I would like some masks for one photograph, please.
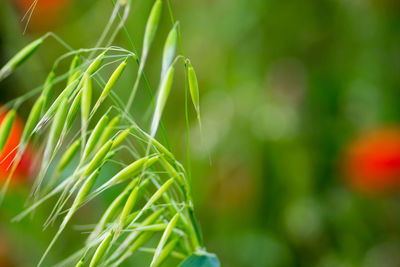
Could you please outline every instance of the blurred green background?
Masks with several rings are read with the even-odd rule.
[[[195,206],[208,250],[217,254],[224,266],[371,266],[389,267],[400,266],[400,200],[397,192],[372,194],[363,192],[345,182],[343,166],[347,149],[357,137],[370,130],[396,126],[400,120],[400,2],[396,0],[195,0],[185,1],[171,0],[175,18],[180,21],[185,52],[196,69],[200,84],[203,133],[202,137],[191,109],[191,145]],[[13,0],[0,2],[0,63],[4,62],[30,40],[47,31],[53,31],[75,48],[92,47],[104,28],[112,9],[110,1],[70,1],[60,12],[57,20],[47,21],[38,10],[27,33],[23,35],[24,23],[20,23],[21,15]],[[55,228],[42,232],[40,217],[50,210],[43,207],[34,219],[11,225],[8,220],[22,207],[27,188],[20,188],[11,193],[0,213],[0,251],[17,266],[32,266],[47,245]],[[41,84],[57,55],[66,52],[54,41],[50,41],[14,75],[0,84],[0,99],[3,103]],[[182,71],[173,89],[164,117],[168,139],[178,159],[185,163],[184,83]],[[159,31],[146,69],[151,85],[154,89],[158,82],[163,41],[172,25],[165,7]],[[132,13],[126,26],[136,46],[140,49],[145,22],[153,1],[133,0]],[[79,247],[80,235],[71,228],[52,257],[61,259]],[[146,124],[148,97],[143,86],[133,114]],[[118,90],[121,98],[126,97],[134,80],[136,67],[132,66]],[[120,34],[115,43],[130,49],[125,36]],[[86,209],[96,215],[96,208],[106,205],[99,201]],[[77,225],[89,220],[88,215],[80,214],[76,220]],[[29,109],[28,105],[19,115],[25,119]]]

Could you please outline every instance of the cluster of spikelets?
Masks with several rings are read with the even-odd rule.
[[[188,59],[181,54],[176,56],[176,46],[180,37],[178,23],[172,27],[164,46],[160,79],[151,126],[148,132],[139,127],[129,112],[141,79],[145,79],[144,68],[151,44],[155,36],[163,5],[160,0],[156,1],[150,13],[146,26],[141,57],[134,52],[110,45],[100,48],[114,21],[119,18],[120,22],[109,40],[113,39],[118,31],[123,28],[130,6],[130,1],[121,0],[116,3],[112,17],[95,49],[72,50],[58,58],[44,85],[8,104],[12,107],[0,127],[0,152],[8,138],[17,107],[30,97],[37,97],[27,120],[8,179],[2,189],[2,197],[23,153],[31,139],[40,136],[46,136],[41,163],[30,197],[30,206],[13,220],[21,220],[46,201],[57,197],[53,210],[44,226],[54,222],[59,217],[63,218],[56,234],[37,265],[41,265],[72,217],[82,205],[101,195],[106,190],[117,185],[123,189],[109,205],[97,223],[92,227],[85,243],[80,250],[58,265],[71,266],[117,266],[139,249],[154,254],[150,266],[159,266],[168,256],[186,260],[186,266],[196,266],[195,254],[210,257],[204,250],[199,230],[195,220],[192,201],[190,176],[169,150],[155,139],[164,107],[171,89],[176,65],[179,60],[183,60],[188,87],[199,120],[199,95],[196,75]],[[42,45],[46,38],[53,36],[67,47],[56,35],[50,33],[29,44],[14,56],[0,71],[0,81],[9,75]],[[131,60],[138,65],[137,77],[126,105],[113,90],[114,86]],[[108,164],[117,164],[120,170],[101,184],[102,168]],[[56,74],[58,62],[72,57],[69,71],[61,75]],[[110,77],[106,80],[101,77],[99,70],[106,65],[119,63]],[[130,152],[131,160],[126,164],[115,159],[121,149]],[[66,82],[65,87],[58,95],[54,95],[54,84]],[[96,86],[101,88],[100,98],[92,102],[92,91]],[[97,114],[107,98],[112,103],[104,114]],[[216,258],[202,258],[203,265],[207,261],[214,266],[218,266]],[[79,132],[70,131],[77,119],[81,119]],[[159,241],[155,248],[144,248],[157,236]],[[92,121],[95,114],[101,118],[97,121]],[[122,16],[118,13],[124,8]],[[74,158],[80,159],[75,164]]]

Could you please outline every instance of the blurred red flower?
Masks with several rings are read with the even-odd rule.
[[[25,15],[27,12],[30,13],[32,12],[31,20],[29,22],[29,28],[38,31],[46,31],[51,29],[59,20],[69,0],[37,0],[37,2],[34,9],[31,8],[36,0],[12,0],[15,4],[21,16]]]
[[[0,181],[5,181],[8,177],[14,159],[17,153],[17,150],[24,126],[22,122],[17,116],[14,121],[13,126],[8,139],[3,150],[0,155]],[[28,146],[23,154],[21,159],[15,172],[12,179],[14,182],[18,180],[23,180],[28,178],[33,165],[33,152],[32,147]],[[0,111],[0,125],[2,124],[3,120],[6,115],[8,111]]]
[[[361,136],[356,140],[352,142],[348,148],[345,160],[345,165],[346,175],[351,185],[362,191],[376,193],[394,191],[400,188],[400,128],[387,128],[373,131]]]

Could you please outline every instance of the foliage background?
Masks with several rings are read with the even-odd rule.
[[[400,2],[393,0],[309,0],[305,1],[253,0],[198,0],[184,1],[172,0],[176,18],[180,20],[186,54],[191,58],[199,76],[205,143],[212,160],[211,166],[192,112],[191,132],[195,207],[202,227],[208,250],[217,253],[224,266],[400,266],[400,205],[397,193],[373,195],[359,192],[345,183],[342,168],[346,147],[358,136],[369,130],[398,124],[400,119]],[[73,1],[61,11],[59,21],[48,22],[29,28],[28,33],[22,36],[24,24],[18,23],[21,16],[10,0],[0,2],[0,60],[1,64],[31,39],[48,30],[54,31],[75,48],[92,46],[102,31],[112,8],[109,1]],[[45,249],[55,229],[41,232],[41,219],[51,207],[41,209],[34,218],[19,224],[11,224],[8,220],[22,208],[29,185],[20,185],[11,192],[0,212],[0,258],[9,258],[18,266],[31,266]],[[50,41],[24,66],[13,76],[0,84],[0,99],[2,103],[42,83],[55,57],[64,51],[56,42]],[[176,83],[164,116],[168,138],[180,160],[185,162],[185,139],[183,83]],[[153,1],[136,0],[127,26],[135,44],[139,48],[146,18]],[[158,82],[159,64],[163,41],[171,25],[165,9],[156,41],[146,71],[154,88]],[[61,259],[74,250],[82,239],[78,232],[70,229],[51,257]],[[108,198],[90,205],[74,219],[80,225],[98,215],[98,209],[114,197],[110,191]],[[134,113],[142,114],[145,125],[148,96],[143,87]],[[121,97],[127,96],[135,75],[126,75],[119,91]],[[128,47],[125,36],[120,35],[116,44]],[[24,119],[29,111],[28,105],[19,112]],[[37,13],[36,21],[46,20]],[[133,68],[126,73],[136,73]]]

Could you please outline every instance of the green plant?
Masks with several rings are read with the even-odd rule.
[[[188,152],[188,172],[176,159],[169,149],[156,140],[156,134],[159,128],[163,110],[172,87],[175,69],[182,62],[185,70],[186,121],[188,122],[188,92],[190,92],[200,122],[197,78],[190,62],[184,55],[182,47],[179,55],[175,55],[177,45],[180,41],[179,24],[174,21],[169,3],[167,3],[173,25],[164,46],[160,79],[157,96],[153,103],[154,111],[149,132],[141,128],[129,112],[142,79],[149,88],[144,70],[145,63],[157,30],[163,6],[162,0],[156,0],[147,21],[144,37],[142,54],[140,58],[132,44],[132,51],[111,45],[117,33],[123,30],[129,39],[125,24],[131,5],[131,0],[117,0],[112,15],[95,48],[74,50],[54,34],[49,33],[27,45],[0,70],[0,81],[8,76],[43,44],[47,38],[53,37],[70,51],[55,60],[53,68],[43,85],[6,104],[15,110],[28,99],[36,97],[36,101],[29,116],[8,178],[3,188],[1,198],[5,194],[10,180],[29,141],[37,136],[46,136],[43,157],[30,197],[31,205],[13,220],[19,221],[49,199],[56,198],[53,210],[46,222],[46,226],[52,223],[59,217],[63,218],[56,234],[45,252],[38,265],[42,264],[74,214],[84,205],[110,188],[119,185],[120,193],[108,207],[95,225],[82,248],[59,265],[117,266],[139,249],[155,254],[149,266],[158,266],[168,257],[175,257],[184,260],[182,266],[220,266],[215,256],[206,252],[194,214],[191,186],[189,148]],[[133,61],[138,65],[137,77],[126,105],[114,92],[113,88],[127,65]],[[110,164],[117,165],[120,169],[104,183],[99,185],[98,179],[104,166]],[[120,63],[106,82],[100,72],[104,66]],[[58,75],[59,62],[72,58],[68,72]],[[0,130],[0,140],[7,140],[9,133],[9,123],[4,123]],[[155,249],[143,248],[158,232],[160,237]],[[117,159],[120,151],[128,151],[131,156],[129,163]],[[54,97],[54,85],[66,81],[65,88]],[[93,90],[101,89],[100,97],[93,104]],[[80,110],[80,129],[77,133],[72,126],[78,119]],[[108,106],[98,121],[94,119],[101,113],[99,106]],[[76,156],[79,162],[75,166],[73,160]],[[113,32],[112,25],[119,22]],[[14,111],[9,113],[11,121]],[[70,200],[72,205],[66,208]]]

